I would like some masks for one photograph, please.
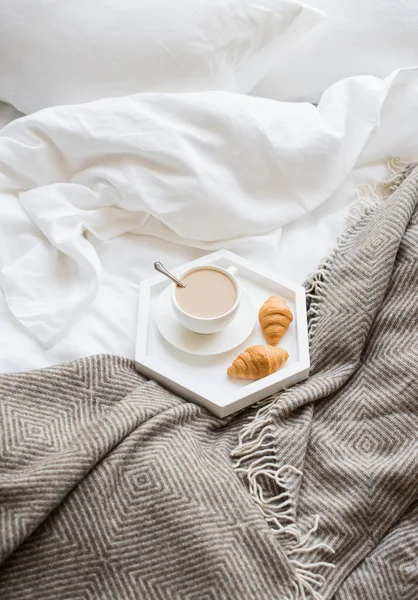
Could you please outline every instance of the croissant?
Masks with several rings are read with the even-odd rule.
[[[284,299],[278,296],[271,296],[263,305],[260,309],[259,314],[259,321],[268,344],[275,346],[286,332],[290,324],[293,320],[293,315]]]
[[[271,346],[255,345],[248,348],[243,352],[234,360],[232,365],[228,368],[227,373],[232,377],[247,379],[260,379],[269,375],[280,369],[287,360],[289,355],[287,351],[283,349]]]

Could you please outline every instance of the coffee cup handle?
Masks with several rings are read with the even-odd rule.
[[[230,267],[226,269],[232,276],[236,276],[237,272],[238,274],[238,269],[236,267],[232,266],[231,266]]]

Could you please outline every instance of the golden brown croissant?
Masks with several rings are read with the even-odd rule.
[[[280,369],[287,360],[289,355],[287,351],[283,349],[271,346],[255,345],[248,348],[243,352],[234,360],[232,365],[228,368],[227,373],[232,377],[247,379],[260,379],[269,375]]]
[[[265,337],[267,341],[270,345],[276,345],[286,332],[293,319],[293,315],[284,299],[278,296],[271,296],[263,305],[260,309],[259,314],[259,321]]]

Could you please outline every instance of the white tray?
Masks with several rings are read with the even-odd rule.
[[[170,283],[162,274],[145,280],[140,284],[137,341],[135,361],[137,370],[146,376],[157,381],[181,396],[202,405],[219,417],[224,417],[268,396],[277,391],[291,386],[307,377],[310,365],[304,288],[226,250],[221,250],[172,270],[175,275],[180,276],[192,267],[211,264],[223,267],[235,266],[238,270],[237,278],[249,294],[257,311],[270,295],[280,295],[285,299],[293,313],[294,319],[278,346],[288,350],[289,358],[285,366],[276,373],[257,381],[233,379],[227,376],[226,370],[239,353],[254,344],[266,344],[258,320],[251,335],[239,346],[229,352],[215,356],[195,356],[176,349],[167,342],[158,331],[154,317],[157,301],[161,292]]]

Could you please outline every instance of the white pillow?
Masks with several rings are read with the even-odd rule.
[[[52,105],[84,102],[108,96],[120,96],[143,91],[181,92],[218,89],[247,93],[270,70],[281,51],[285,51],[326,15],[292,0],[70,0],[0,0],[0,99],[27,113]]]
[[[322,22],[287,55],[283,53],[278,56],[275,68],[255,87],[251,94],[278,100],[318,102],[323,91],[337,81],[354,75],[372,75],[383,78],[399,68],[418,65],[418,1],[370,0],[305,0],[307,4],[325,11],[328,15],[327,20]]]

